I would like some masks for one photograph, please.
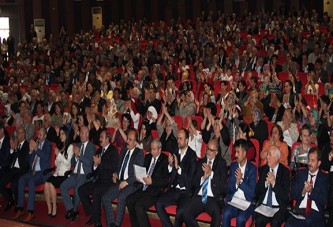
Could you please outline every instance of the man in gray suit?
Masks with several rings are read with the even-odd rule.
[[[134,172],[134,165],[136,165],[144,167],[144,155],[142,150],[136,147],[138,139],[138,134],[134,129],[128,130],[127,141],[127,147],[121,150],[119,162],[118,173],[113,175],[113,181],[115,184],[110,187],[106,192],[102,198],[102,202],[104,206],[108,226],[121,226],[121,225],[125,211],[126,201],[127,197],[142,187],[142,185],[136,182],[136,178]],[[117,208],[117,214],[116,223],[114,216],[112,206],[112,201],[116,198],[118,199]]]
[[[80,137],[81,143],[74,147],[74,155],[72,159],[72,165],[75,166],[73,172],[68,179],[67,179],[61,184],[60,189],[64,204],[67,211],[66,216],[65,214],[66,219],[71,219],[73,223],[79,214],[77,210],[80,200],[78,190],[80,186],[87,182],[86,175],[92,171],[91,167],[93,163],[93,156],[96,152],[95,145],[89,141],[89,131],[88,127],[82,127],[80,133]],[[74,192],[73,203],[71,200],[70,196],[67,192],[72,188],[74,188]]]

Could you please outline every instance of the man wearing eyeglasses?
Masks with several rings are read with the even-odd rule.
[[[29,168],[29,159],[27,158],[29,154],[29,143],[25,139],[25,130],[22,126],[16,128],[16,137],[10,139],[10,154],[8,158],[8,163],[11,163],[7,167],[3,169],[4,173],[0,179],[0,193],[8,203],[4,209],[4,212],[10,210],[17,200],[18,196],[18,181],[21,176],[26,173]],[[6,187],[7,183],[11,183],[11,188],[9,191]],[[14,193],[14,198],[12,197]],[[0,127],[1,129],[1,122]]]
[[[219,227],[221,223],[221,212],[224,205],[223,199],[226,193],[227,175],[227,166],[226,162],[218,153],[218,141],[215,139],[211,139],[208,144],[206,151],[206,157],[198,161],[195,175],[193,179],[193,185],[195,189],[195,192],[193,197],[188,204],[184,212],[184,219],[187,226],[199,226],[195,219],[200,213],[206,212],[212,217],[211,226]]]

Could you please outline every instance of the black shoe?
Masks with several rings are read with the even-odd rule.
[[[4,212],[6,212],[10,210],[11,208],[15,203],[15,201],[13,200],[10,201],[9,200],[6,206],[3,211]]]
[[[72,215],[73,211],[72,209],[68,211],[67,212],[65,216],[66,219],[70,219]]]
[[[102,224],[98,223],[100,224],[95,224],[94,227],[102,227]]]
[[[73,211],[71,217],[71,221],[74,222],[77,218],[79,216],[79,212],[77,211]]]
[[[92,217],[90,217],[90,219],[84,224],[86,225],[90,225],[94,224],[93,219],[92,221]]]
[[[115,227],[116,226],[115,223],[111,223],[109,227]]]

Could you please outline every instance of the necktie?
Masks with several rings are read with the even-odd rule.
[[[152,165],[151,164],[150,168],[148,172],[148,176],[152,176],[152,174],[156,164],[156,159],[154,158]],[[143,187],[143,191],[145,191],[148,187],[148,186],[146,183]]]
[[[121,168],[120,178],[119,178],[120,180],[124,180],[124,173],[128,163],[129,157],[129,151],[127,151],[127,153],[123,161],[122,170]]]
[[[102,148],[101,155],[102,156],[105,152],[105,148]]]
[[[21,147],[21,146],[20,142],[17,147],[17,151],[19,151]]]
[[[306,216],[309,216],[311,212],[312,199],[310,198],[310,194],[308,193],[307,201],[306,210]],[[310,184],[314,183],[313,182],[313,180],[312,180],[315,175],[310,174]]]
[[[81,173],[82,164],[80,160],[78,160],[78,161],[77,175],[80,175]],[[81,144],[80,155],[80,156],[83,155],[84,144]]]
[[[208,186],[209,178],[208,176],[203,183],[202,186],[202,203],[205,204],[206,204],[208,196],[207,194],[208,190]],[[210,160],[208,164],[211,165],[211,161]]]
[[[268,189],[267,204],[267,206],[272,207],[272,186],[273,185],[269,184]],[[273,169],[271,169],[271,172],[273,172]]]
[[[34,160],[32,167],[32,175],[35,175],[37,163],[39,160],[39,158],[36,154]]]

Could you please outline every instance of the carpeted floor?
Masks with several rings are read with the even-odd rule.
[[[74,223],[64,218],[66,211],[61,201],[58,204],[58,212],[56,218],[50,218],[47,214],[47,207],[45,201],[41,200],[36,201],[35,212],[35,218],[29,223],[22,223],[23,218],[15,222],[11,218],[15,215],[14,208],[7,212],[3,212],[4,207],[5,205],[4,201],[0,198],[0,205],[1,203],[0,212],[0,227],[13,227],[20,226],[29,227],[33,226],[54,227],[77,226],[85,226],[85,224],[89,218],[85,216],[84,211],[83,213],[82,205],[79,206],[79,216]],[[158,217],[150,218],[151,226],[158,227],[162,226]],[[128,214],[126,214],[122,224],[122,226],[128,227],[130,226],[130,222]],[[102,222],[103,226],[106,226],[104,212],[102,208]]]

